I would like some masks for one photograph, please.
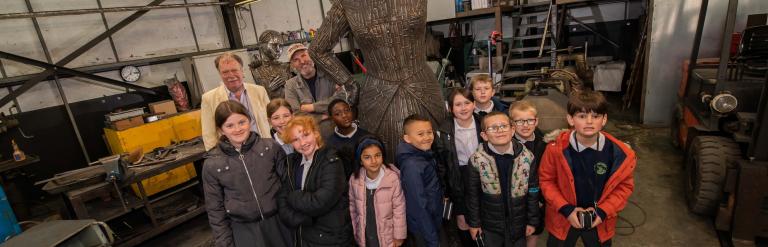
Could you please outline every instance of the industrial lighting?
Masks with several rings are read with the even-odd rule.
[[[732,111],[736,109],[738,105],[738,101],[736,97],[729,93],[721,93],[711,99],[710,103],[710,107],[714,110],[720,113],[727,113]]]

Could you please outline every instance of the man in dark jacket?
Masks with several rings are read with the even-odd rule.
[[[406,211],[407,227],[410,234],[409,238],[415,246],[424,246],[435,247],[439,246],[442,220],[443,200],[443,195],[437,170],[437,164],[430,150],[434,138],[431,123],[428,119],[417,115],[411,115],[404,120],[404,141],[398,145],[396,154],[397,164],[401,172],[401,181],[406,200]]]
[[[299,165],[302,161],[302,154],[297,152],[288,156],[286,168],[287,172],[277,199],[280,217],[287,226],[297,228],[296,235],[296,246],[351,246],[353,242],[351,223],[347,193],[346,180],[344,176],[343,165],[333,149],[328,147],[322,147],[315,152],[309,171],[304,179],[303,189],[295,183],[294,177],[302,171]]]
[[[532,153],[526,149],[518,142],[512,140],[514,127],[505,113],[497,112],[491,112],[482,121],[482,137],[487,143],[481,146],[470,158],[469,162],[471,166],[466,186],[467,219],[473,238],[483,237],[486,246],[525,246],[526,241],[525,237],[531,235],[540,222],[538,174],[531,167],[534,157]]]

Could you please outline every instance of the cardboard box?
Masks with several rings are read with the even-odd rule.
[[[117,130],[123,130],[138,126],[139,126],[145,123],[142,116],[136,116],[127,119],[117,120],[119,121],[112,122],[112,127]]]
[[[166,115],[178,113],[175,105],[173,101],[171,100],[164,100],[166,101],[162,101],[151,103],[149,105],[150,112],[153,114],[159,114]]]

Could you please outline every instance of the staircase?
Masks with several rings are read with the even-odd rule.
[[[520,5],[516,6],[511,16],[513,30],[510,47],[506,56],[506,61],[503,67],[503,79],[499,91],[503,101],[510,102],[514,101],[514,93],[519,92],[524,90],[524,82],[526,78],[538,73],[540,67],[554,65],[554,52],[547,53],[556,48],[554,40],[553,29],[556,25],[555,16],[556,12],[550,2],[546,2]],[[543,52],[540,57],[539,51],[542,44],[542,38],[544,38]],[[547,21],[548,15],[551,15],[551,19]],[[545,27],[549,24],[549,28]]]

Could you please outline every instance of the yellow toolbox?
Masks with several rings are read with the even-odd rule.
[[[182,141],[192,139],[201,135],[200,111],[197,110],[183,113],[164,119],[120,131],[109,128],[104,129],[105,138],[113,154],[127,153],[140,147],[144,153],[150,152],[156,148],[169,146],[174,141]],[[147,195],[152,195],[190,180],[197,176],[193,163],[188,163],[169,171],[141,181]],[[132,187],[134,192],[139,196],[138,187],[134,184]]]

